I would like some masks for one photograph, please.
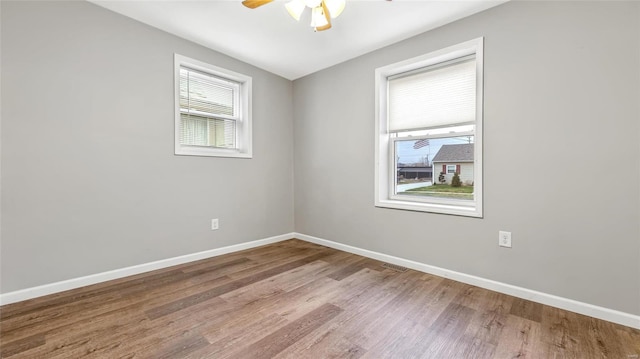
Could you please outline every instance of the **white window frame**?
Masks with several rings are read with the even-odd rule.
[[[455,174],[456,172],[456,170],[457,166],[455,165],[446,165],[447,167],[446,166],[447,171],[446,169],[446,174]],[[453,170],[451,173],[450,170],[451,166],[453,169]]]
[[[208,156],[219,157],[252,158],[252,78],[243,74],[238,73],[178,54],[174,54],[174,77],[175,117],[174,123],[175,139],[175,155]],[[238,114],[234,119],[236,122],[236,148],[232,149],[215,147],[182,145],[180,142],[180,125],[181,121],[180,100],[180,67],[185,67],[229,81],[233,82],[237,84],[237,92],[234,101],[234,105]]]
[[[375,138],[375,206],[379,207],[466,216],[482,218],[483,214],[482,166],[483,100],[483,51],[484,39],[481,37],[410,59],[378,68],[375,72],[375,109],[376,113]],[[471,133],[456,133],[455,136],[474,135],[474,198],[471,202],[452,199],[423,197],[399,195],[395,194],[396,179],[395,174],[396,159],[395,150],[395,141],[409,139],[393,137],[388,129],[388,79],[392,76],[443,63],[475,54],[476,64],[476,109],[475,130]],[[450,137],[451,135],[412,137],[412,139],[418,140],[423,138]],[[435,181],[437,171],[433,170],[433,177]]]

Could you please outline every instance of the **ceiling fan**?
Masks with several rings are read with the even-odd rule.
[[[295,20],[299,21],[302,14],[308,6],[311,10],[311,22],[310,26],[314,28],[314,31],[323,31],[331,28],[331,19],[339,16],[342,12],[345,6],[345,0],[292,0],[285,4],[285,6],[289,13]],[[247,7],[253,9],[271,2],[274,0],[245,0],[241,3]]]

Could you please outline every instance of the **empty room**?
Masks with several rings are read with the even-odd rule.
[[[640,358],[640,1],[273,0],[185,1],[1,1],[0,6],[0,358]]]

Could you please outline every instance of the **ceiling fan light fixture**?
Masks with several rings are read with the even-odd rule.
[[[332,27],[331,18],[336,18],[344,10],[346,0],[291,0],[285,4],[285,7],[291,16],[298,22],[307,6],[311,9],[311,21],[310,25],[316,32],[328,30]],[[245,0],[241,3],[247,7],[253,9],[271,2],[275,0]]]
[[[312,16],[310,26],[316,28],[320,28],[329,24],[324,13],[324,9],[320,6],[318,6],[312,9]]]
[[[324,0],[324,2],[326,6],[331,17],[332,18],[336,18],[341,14],[344,9],[346,4],[346,0]]]
[[[321,6],[322,0],[302,0],[306,6],[313,9],[317,7]]]
[[[285,4],[285,6],[290,15],[297,21],[299,21],[301,16],[301,15],[306,7],[304,0],[293,0]]]

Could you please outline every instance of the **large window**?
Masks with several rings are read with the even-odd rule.
[[[175,128],[175,153],[181,155],[236,157],[250,158],[252,154],[251,137],[251,78],[247,76],[207,64],[175,54],[175,95],[176,99]]]
[[[483,39],[480,38],[408,60],[376,69],[376,158],[375,205],[380,207],[482,217],[482,125],[483,81]]]

